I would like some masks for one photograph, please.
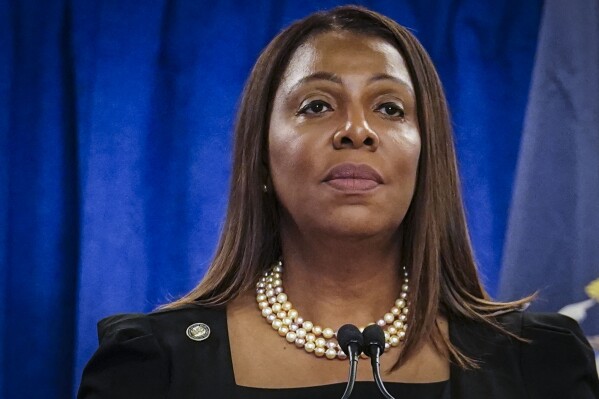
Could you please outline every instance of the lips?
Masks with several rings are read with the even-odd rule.
[[[376,170],[369,166],[364,164],[357,164],[345,163],[333,167],[328,173],[323,181],[334,188],[343,191],[365,191],[372,190],[384,182],[381,176]]]

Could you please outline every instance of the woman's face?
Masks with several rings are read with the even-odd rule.
[[[275,192],[283,210],[283,226],[295,226],[304,233],[320,232],[341,237],[365,238],[379,234],[396,232],[411,202],[415,187],[420,149],[420,140],[413,86],[402,56],[394,47],[382,39],[345,32],[330,32],[317,35],[298,48],[292,57],[275,95],[269,129],[268,145],[270,174]]]

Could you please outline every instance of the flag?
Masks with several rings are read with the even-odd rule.
[[[526,115],[506,236],[498,295],[500,300],[512,300],[539,291],[539,297],[531,304],[531,309],[541,311],[560,311],[578,319],[592,343],[599,334],[599,307],[596,286],[599,275],[599,0],[578,0],[574,2],[547,0],[544,6],[530,94]]]

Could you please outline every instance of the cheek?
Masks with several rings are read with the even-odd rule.
[[[269,135],[269,163],[272,176],[283,174],[284,175],[290,174],[293,170],[300,170],[304,167],[302,157],[302,142],[292,132],[279,129]]]
[[[410,161],[410,169],[413,174],[416,175],[418,168],[421,151],[421,144],[419,135],[414,136],[408,144],[408,152],[407,150],[408,157],[407,157]]]
[[[311,156],[314,151],[310,149],[310,145],[305,135],[301,135],[295,128],[295,127],[274,118],[270,125],[269,138],[268,144],[270,176],[278,194],[284,196],[286,192],[294,191],[309,172],[312,165]]]
[[[397,162],[396,169],[400,171],[404,177],[410,177],[414,178],[417,172],[421,150],[421,142],[420,135],[417,129],[406,129],[399,134],[389,136],[391,140],[390,144],[397,156],[395,158]]]
[[[283,117],[272,117],[269,128],[268,147],[270,172],[273,177],[281,176],[281,182],[288,186],[289,182],[303,179],[314,173],[318,174],[317,170],[321,165],[323,156],[330,144],[330,135],[326,132],[332,131],[330,127],[322,123],[316,126],[305,124],[296,124]]]

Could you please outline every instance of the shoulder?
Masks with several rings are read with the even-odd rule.
[[[599,383],[594,352],[581,329],[576,321],[566,316],[552,313],[535,313],[523,312],[521,318],[521,337],[529,342],[521,343],[521,362],[525,383],[530,391],[537,397],[556,397],[556,392],[563,390],[563,398],[599,398]]]
[[[105,318],[98,323],[99,347],[84,369],[78,397],[87,399],[140,397],[149,398],[164,398],[171,389],[173,381],[173,367],[198,360],[192,357],[203,357],[200,349],[206,346],[193,346],[199,340],[194,338],[207,338],[207,335],[226,335],[226,318],[224,308],[210,308],[192,305],[172,309],[159,311],[146,314],[119,314]],[[207,328],[208,332],[195,329],[195,336],[190,328],[200,323]],[[208,346],[216,340],[207,340]]]
[[[169,334],[181,335],[185,336],[186,328],[190,325],[201,322],[207,325],[223,324],[225,317],[225,310],[222,306],[213,308],[190,304],[176,308],[160,310],[146,314],[119,314],[107,317],[98,322],[98,337],[100,342],[116,340],[120,341],[152,335],[162,339],[167,338]]]
[[[560,398],[595,399],[599,398],[599,384],[595,362],[594,352],[576,321],[566,316],[555,313],[538,313],[522,311],[513,311],[495,315],[495,321],[516,337],[511,337],[481,323],[471,322],[464,322],[457,335],[461,342],[465,343],[467,354],[482,360],[482,367],[494,369],[495,375],[508,372],[512,374],[514,381],[520,380],[525,390],[530,398]]]
[[[511,311],[496,315],[496,320],[510,331],[517,334],[538,334],[542,335],[555,333],[556,332],[572,334],[574,336],[583,339],[585,346],[591,347],[586,340],[577,322],[569,317],[556,313],[542,313],[523,311]]]
[[[532,340],[537,339],[542,340],[548,336],[552,336],[556,334],[565,334],[576,343],[587,349],[592,349],[580,327],[576,321],[569,317],[558,313],[542,313],[513,310],[501,312],[492,315],[493,320],[507,331],[517,336]],[[466,321],[462,319],[452,319],[452,322],[456,322],[460,324],[459,329],[472,330],[484,335],[496,335],[498,331],[482,323],[470,320]]]
[[[594,366],[594,352],[578,323],[570,317],[556,313],[512,312],[497,317],[497,321],[508,330],[523,340],[520,345],[523,356],[533,357],[539,355],[544,358],[551,355],[553,361],[563,364],[575,363]],[[547,362],[539,362],[539,366],[545,366],[550,367]]]

